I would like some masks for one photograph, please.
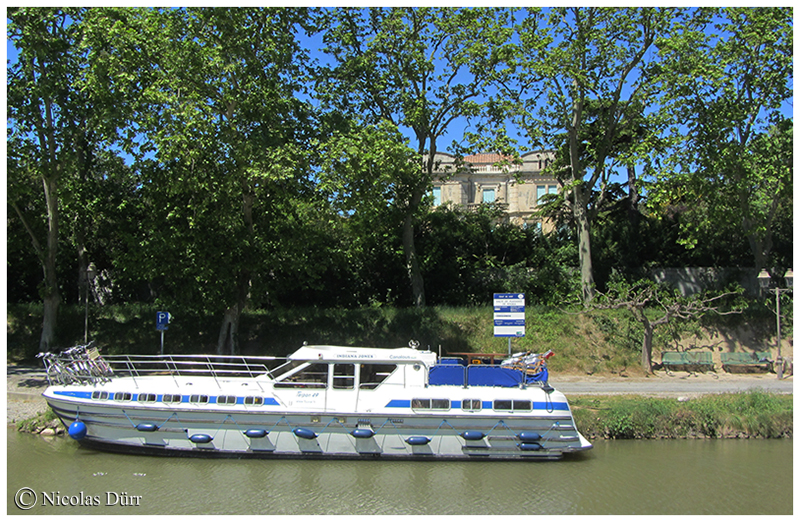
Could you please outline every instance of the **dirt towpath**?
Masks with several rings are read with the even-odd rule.
[[[7,406],[7,424],[30,418],[46,410],[47,406],[41,395],[47,385],[46,376],[42,368],[8,365],[7,370],[7,392],[6,396]]]
[[[793,394],[793,375],[778,381],[775,373],[746,374],[669,372],[659,371],[648,377],[617,377],[559,375],[551,376],[550,384],[567,395],[605,395],[628,394],[672,397],[677,396],[693,396],[716,393],[737,393],[755,389],[776,393]]]

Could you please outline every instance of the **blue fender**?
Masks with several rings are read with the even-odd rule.
[[[87,426],[82,421],[76,420],[69,426],[68,431],[69,436],[75,440],[80,440],[86,436],[87,432]]]

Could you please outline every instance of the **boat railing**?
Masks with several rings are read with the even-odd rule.
[[[213,377],[217,382],[222,378],[254,378],[265,375],[272,377],[272,370],[285,360],[284,358],[265,356],[174,355],[115,355],[101,356],[96,348],[87,345],[74,347],[57,354],[49,353],[40,353],[37,357],[42,358],[50,384],[67,385],[71,384],[102,383],[117,377],[130,377],[136,379],[149,376],[162,375],[176,377],[197,376]]]
[[[212,377],[217,381],[222,378],[254,378],[265,375],[272,377],[271,370],[285,359],[276,357],[197,355],[116,355],[104,357],[116,376],[129,376],[135,380],[142,377],[160,375],[168,375],[174,378],[181,377]]]

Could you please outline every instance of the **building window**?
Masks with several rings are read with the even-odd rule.
[[[493,203],[495,200],[495,189],[483,189],[483,197],[482,202],[485,203]]]
[[[540,205],[544,203],[544,196],[547,194],[558,194],[558,187],[555,185],[537,185],[536,190],[536,197],[537,205]]]
[[[432,192],[433,200],[433,205],[435,206],[439,206],[442,204],[441,195],[441,187],[433,187]]]

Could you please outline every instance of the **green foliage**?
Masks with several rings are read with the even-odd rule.
[[[630,397],[578,397],[571,399],[571,407],[578,427],[583,434],[591,438],[631,439],[670,438],[690,438],[753,437],[770,438],[791,437],[793,433],[793,403],[791,395],[781,395],[754,390],[742,393],[707,395],[680,402],[674,398]]]
[[[581,295],[587,259],[591,261],[597,289],[605,293],[616,269],[633,281],[645,276],[651,266],[741,266],[751,264],[750,247],[777,273],[792,265],[792,120],[781,117],[791,99],[791,10],[786,8],[668,9],[553,8],[518,11],[502,8],[69,8],[9,8],[8,40],[19,53],[8,65],[7,300],[14,303],[48,299],[50,314],[58,301],[78,305],[87,289],[83,278],[89,261],[99,270],[91,301],[169,308],[214,325],[225,312],[296,307],[368,309],[419,303],[420,292],[432,306],[484,306],[496,291],[525,291],[530,306],[560,307]],[[572,148],[577,173],[545,210],[561,218],[582,193],[587,216],[573,214],[548,236],[505,224],[497,207],[430,210],[427,194],[437,152],[446,136],[456,140],[446,148],[457,155],[494,150],[513,157],[526,147]],[[637,325],[619,315],[600,326],[618,331],[605,340],[614,350],[596,349],[582,365],[587,372],[628,366]],[[647,207],[636,203],[642,175],[626,187],[602,177],[632,165],[656,182],[647,187]],[[56,345],[73,336],[75,313],[67,309]],[[655,342],[664,344],[673,333],[657,329]],[[205,347],[214,329],[200,324]],[[304,48],[322,39],[322,55]],[[493,346],[490,339],[468,345]]]
[[[727,8],[692,11],[680,33],[666,41],[661,48],[664,78],[669,86],[661,108],[670,126],[674,143],[654,184],[648,189],[650,206],[661,215],[669,209],[682,213],[680,242],[688,248],[694,248],[710,239],[717,241],[720,235],[742,235],[747,238],[756,271],[767,265],[772,254],[778,212],[791,198],[791,123],[782,116],[783,106],[792,99],[793,32],[791,8]]]

